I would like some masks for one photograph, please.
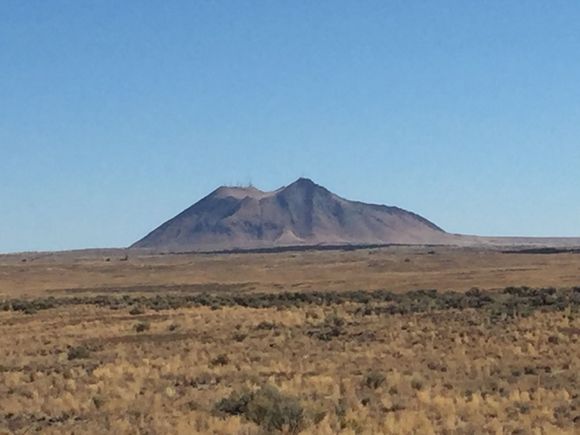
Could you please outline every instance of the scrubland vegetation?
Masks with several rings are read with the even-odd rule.
[[[580,432],[580,288],[540,289],[513,287],[498,291],[473,289],[465,293],[428,290],[397,293],[386,291],[254,292],[212,291],[186,293],[65,296],[31,299],[6,299],[0,303],[0,433],[184,433],[251,434],[275,433],[336,434],[416,433],[571,434]]]

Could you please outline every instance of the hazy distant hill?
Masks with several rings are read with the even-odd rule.
[[[218,250],[260,248],[302,245],[383,244],[442,244],[455,242],[457,236],[451,235],[421,216],[399,208],[345,200],[306,178],[301,178],[289,185],[272,192],[264,192],[255,188],[221,187],[175,217],[166,222],[131,247],[173,251]]]

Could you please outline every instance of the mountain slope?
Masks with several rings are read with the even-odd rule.
[[[413,213],[398,208],[346,200],[307,179],[301,178],[291,184],[273,192],[263,192],[255,188],[220,187],[209,195],[156,229],[131,247],[171,251],[245,249],[256,248],[301,245],[380,244],[394,243],[417,244],[444,243],[453,237],[429,221]]]

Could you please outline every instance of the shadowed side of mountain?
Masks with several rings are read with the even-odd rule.
[[[308,179],[301,178],[291,184],[271,192],[264,192],[252,187],[221,187],[165,223],[136,243],[132,247],[171,251],[195,251],[245,249],[308,245],[419,244],[441,244],[452,243],[456,238],[421,216],[399,208],[347,200]]]

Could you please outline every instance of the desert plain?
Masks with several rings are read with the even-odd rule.
[[[266,253],[201,254],[159,254],[129,250],[104,250],[0,255],[0,433],[247,434],[280,433],[331,434],[474,434],[571,434],[580,433],[580,254],[573,251],[503,252],[499,249],[394,246],[369,249],[303,250]]]

